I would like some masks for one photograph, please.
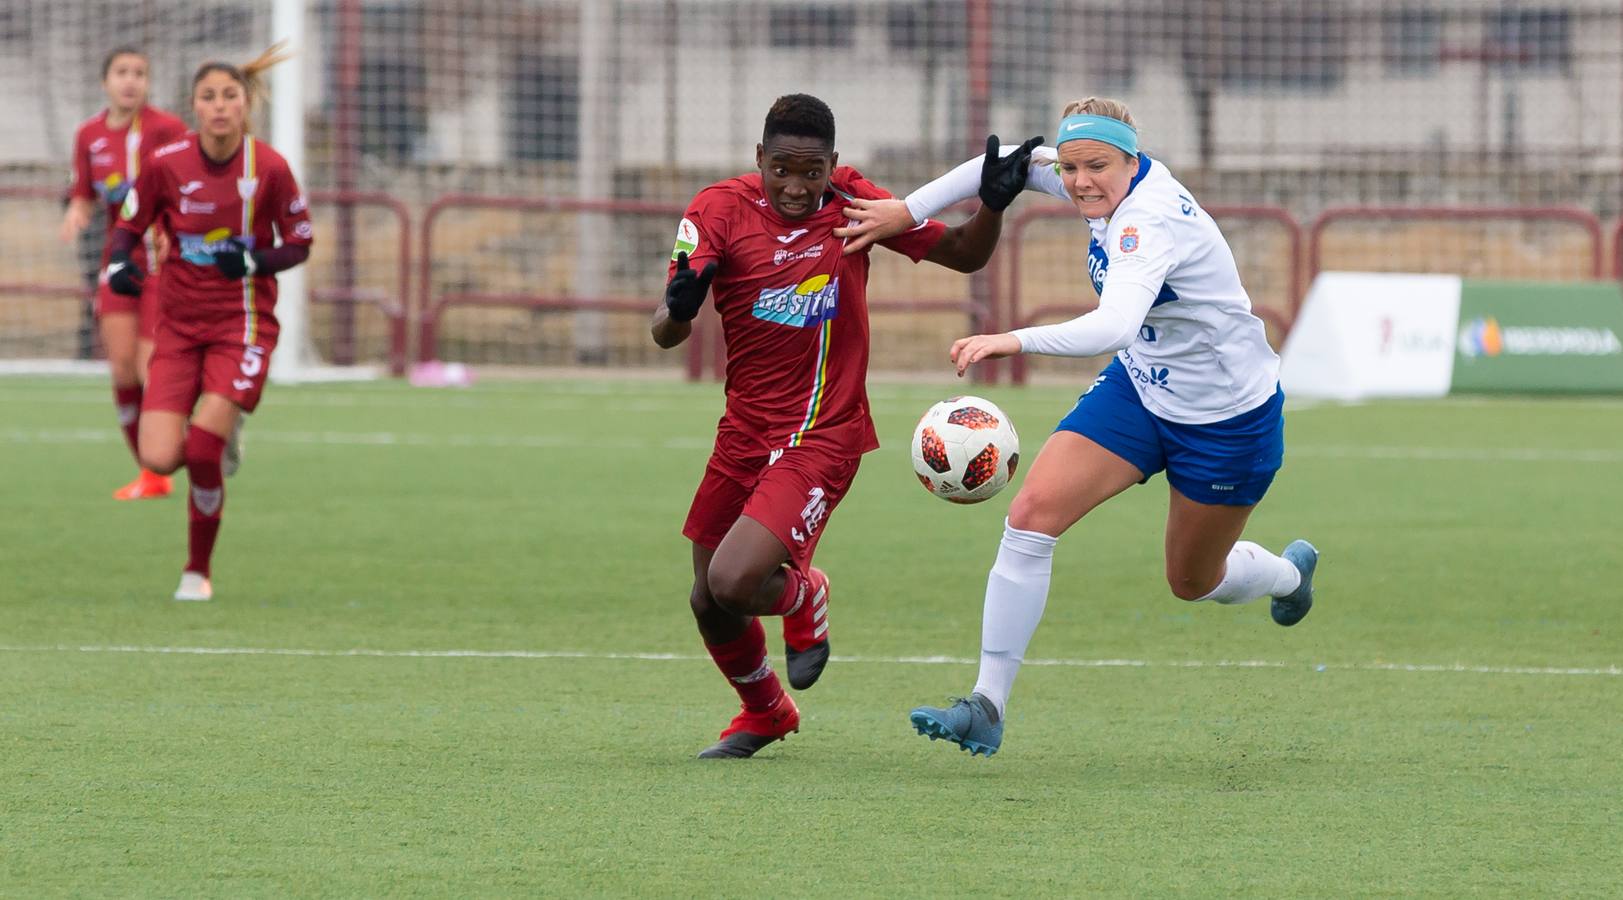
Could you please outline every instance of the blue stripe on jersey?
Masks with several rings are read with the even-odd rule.
[[[1108,256],[1099,243],[1090,237],[1089,254],[1089,275],[1097,293],[1102,294],[1104,287],[1104,283],[1108,268]],[[1168,302],[1176,301],[1180,298],[1173,290],[1163,283],[1152,306],[1158,306]]]

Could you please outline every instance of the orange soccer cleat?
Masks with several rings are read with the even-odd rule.
[[[134,480],[114,492],[113,497],[118,500],[154,499],[169,496],[172,491],[172,477],[157,474],[143,468]]]

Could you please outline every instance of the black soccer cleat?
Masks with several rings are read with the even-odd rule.
[[[791,687],[797,690],[806,690],[815,684],[820,677],[830,658],[830,643],[825,639],[802,651],[798,651],[786,644],[787,675]]]
[[[740,759],[752,757],[755,753],[769,745],[783,739],[779,737],[758,735],[745,732],[735,732],[698,753],[699,759]]]
[[[718,741],[698,754],[699,759],[738,759],[749,758],[770,744],[783,739],[790,733],[798,731],[800,718],[798,710],[788,693],[781,693],[771,709],[763,711],[741,711],[721,734]]]

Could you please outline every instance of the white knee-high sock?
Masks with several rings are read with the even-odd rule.
[[[1300,582],[1300,571],[1290,562],[1249,541],[1241,541],[1236,543],[1227,556],[1225,574],[1217,586],[1200,600],[1211,600],[1224,604],[1242,604],[1265,596],[1274,597],[1287,595],[1296,589]]]
[[[974,691],[994,703],[1001,720],[1007,700],[1027,647],[1042,616],[1050,584],[1053,552],[1058,539],[1041,533],[1015,529],[1006,522],[996,561],[989,575],[983,610],[983,631],[979,675]]]

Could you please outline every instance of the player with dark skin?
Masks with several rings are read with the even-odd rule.
[[[738,514],[713,549],[698,540],[692,540],[693,583],[689,603],[706,646],[716,647],[740,640],[760,616],[784,615],[785,597],[792,592],[798,564],[782,528],[775,529],[748,514]],[[755,153],[763,204],[787,225],[812,218],[847,194],[833,183],[839,158],[832,141],[809,135],[772,132],[770,125]],[[1023,186],[1024,167],[1029,164],[1030,146],[1006,158],[993,153],[982,178],[992,185],[981,208],[969,220],[955,227],[931,226],[940,235],[933,245],[915,243],[914,256],[967,274],[983,267],[992,254],[1001,229],[1002,211]],[[651,323],[652,338],[662,348],[673,348],[686,340],[720,264],[712,259],[701,271],[689,266],[686,252],[677,252],[673,273]],[[829,657],[825,638],[812,647],[788,647],[790,684],[802,690],[816,681]],[[727,256],[734,282],[754,276],[770,277],[774,268],[772,258],[750,270],[740,254]],[[823,449],[855,462],[867,448],[837,444]],[[776,737],[761,739],[726,755],[747,756]],[[867,279],[866,266],[859,269],[838,269],[836,274],[847,279]],[[806,230],[793,228],[777,240],[787,246]],[[866,315],[861,304],[841,315]],[[996,192],[1000,177],[1012,189]],[[743,238],[716,238],[724,244]],[[837,254],[839,237],[830,238]]]
[[[747,516],[741,516],[715,551],[694,543],[692,557],[695,583],[690,602],[701,632],[708,643],[721,643],[738,638],[750,617],[767,614],[784,588],[785,575],[782,566],[789,558],[787,549],[769,529]],[[756,145],[755,157],[769,203],[783,219],[803,219],[817,208],[817,201],[828,189],[830,176],[838,163],[838,153],[813,138],[794,135],[775,135],[766,143]],[[987,263],[1001,233],[1002,213],[985,206],[961,226],[950,228],[925,260],[965,273],[976,272]],[[657,346],[668,349],[681,343],[691,334],[692,322],[672,319],[668,305],[661,303],[653,318],[652,333]],[[683,276],[694,271],[679,263],[676,279],[691,281],[701,301],[717,266],[713,262],[694,277]]]

